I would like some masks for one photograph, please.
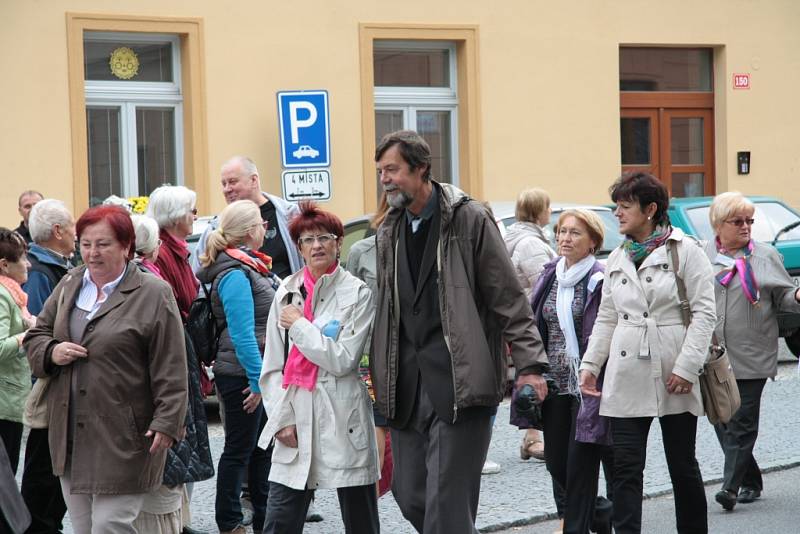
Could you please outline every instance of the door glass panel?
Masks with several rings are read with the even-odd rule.
[[[704,192],[704,173],[680,173],[672,172],[672,189],[671,193],[673,197],[689,197],[702,196]]]
[[[450,119],[451,111],[417,111],[417,131],[430,145],[432,161],[431,166],[431,174],[434,179],[446,183],[452,183],[452,155],[450,142],[451,136],[451,123]]]
[[[149,195],[152,190],[166,183],[176,184],[175,129],[175,119],[174,108],[150,108],[138,107],[136,111],[138,185],[138,195]]]
[[[712,49],[650,48],[640,48],[622,47],[619,51],[620,91],[677,91],[712,92]]]
[[[110,81],[161,82],[173,82],[172,43],[154,43],[128,42],[120,41],[110,42],[86,40],[84,44],[84,63],[86,80]],[[127,47],[130,51],[121,49]]]
[[[621,118],[621,143],[622,165],[645,165],[650,164],[650,149],[651,145],[650,132],[650,118]]]
[[[90,205],[97,205],[110,195],[122,195],[120,144],[120,109],[116,107],[87,107],[87,133]]]
[[[374,86],[425,87],[450,87],[450,82],[450,49],[424,50],[375,48],[374,53]]]
[[[704,162],[704,138],[703,118],[671,118],[671,164],[687,164],[702,165]]]

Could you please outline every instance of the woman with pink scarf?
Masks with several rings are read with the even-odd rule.
[[[27,296],[20,286],[27,281],[27,274],[30,264],[27,259],[27,246],[22,237],[14,231],[0,227],[0,437],[5,446],[11,465],[12,471],[16,474],[18,465],[23,428],[22,417],[26,398],[31,388],[31,372],[22,344],[25,333],[36,322],[27,309]]]
[[[315,489],[337,489],[343,523],[348,534],[379,533],[375,483],[379,476],[376,442],[370,397],[359,375],[359,363],[373,318],[372,294],[366,284],[343,269],[338,262],[344,230],[337,215],[322,210],[312,203],[300,203],[300,213],[289,223],[290,234],[305,262],[305,268],[285,279],[276,293],[267,322],[267,343],[259,382],[268,416],[268,422],[261,436],[261,445],[265,446],[274,439],[269,495],[264,534],[292,534],[302,532],[307,509]]]

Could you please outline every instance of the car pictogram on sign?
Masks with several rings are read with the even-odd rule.
[[[302,145],[292,153],[294,157],[300,159],[305,157],[316,158],[319,156],[319,151],[316,150],[308,145]]]

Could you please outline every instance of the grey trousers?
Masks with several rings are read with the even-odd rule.
[[[715,430],[725,456],[722,489],[738,493],[740,488],[763,489],[763,482],[760,469],[753,455],[753,451],[758,435],[761,396],[767,379],[736,380],[739,389],[741,400],[741,406],[728,423],[715,425]]]
[[[403,515],[418,532],[425,534],[477,534],[475,523],[479,499],[482,467],[485,461],[491,436],[491,415],[479,415],[451,424],[444,422],[438,418],[428,397],[420,386],[417,400],[408,425],[403,429],[390,429],[394,465],[392,487],[393,494]]]

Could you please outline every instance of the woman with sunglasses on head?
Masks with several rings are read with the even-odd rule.
[[[367,284],[344,270],[338,262],[344,230],[339,218],[309,202],[300,202],[300,214],[290,221],[289,230],[306,264],[303,269],[285,279],[276,294],[267,324],[267,344],[260,381],[269,418],[261,438],[262,445],[274,439],[268,508],[263,534],[298,534],[302,532],[307,509],[315,489],[336,489],[346,534],[376,534],[380,531],[375,486],[379,473],[371,400],[359,373],[359,365],[374,316],[373,296]]]
[[[213,365],[217,395],[221,398],[225,416],[223,422],[225,441],[217,472],[215,519],[221,533],[245,534],[240,499],[242,483],[246,475],[254,511],[253,530],[259,533],[263,526],[266,512],[268,485],[267,478],[270,468],[268,451],[257,444],[259,435],[266,422],[259,383],[267,322],[278,279],[270,272],[271,258],[258,251],[263,242],[266,230],[258,205],[248,199],[231,202],[220,214],[218,227],[208,235],[204,254],[199,258],[203,267],[198,273],[199,280],[210,287],[211,304],[220,334],[217,355]]]
[[[587,349],[580,366],[580,384],[582,395],[601,398],[600,415],[610,418],[614,458],[613,493],[614,529],[619,534],[641,533],[643,478],[648,436],[652,420],[657,417],[662,430],[664,449],[674,493],[678,534],[708,533],[705,491],[695,452],[697,420],[704,413],[698,379],[706,359],[716,316],[711,265],[697,242],[671,226],[667,213],[669,198],[665,186],[654,176],[644,173],[628,173],[617,180],[610,190],[620,228],[627,239],[608,257],[600,307]],[[684,326],[676,284],[676,275],[685,282],[692,317],[688,327]],[[596,388],[597,378],[604,363],[606,367],[602,393]],[[673,265],[671,254],[672,246],[678,251],[679,265]]]
[[[778,333],[777,313],[782,311],[800,313],[800,292],[784,268],[782,260],[775,247],[752,240],[755,207],[751,201],[738,192],[727,192],[714,197],[708,214],[716,238],[706,244],[705,250],[714,270],[717,313],[716,335],[719,342],[726,348],[740,393],[741,406],[728,423],[714,425],[725,457],[722,487],[714,498],[726,510],[732,510],[737,503],[750,503],[760,497],[763,485],[760,469],[753,455],[753,450],[758,434],[761,395],[767,379],[777,375]]]

